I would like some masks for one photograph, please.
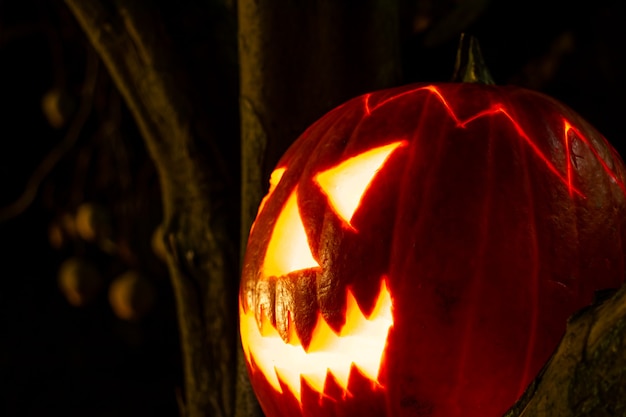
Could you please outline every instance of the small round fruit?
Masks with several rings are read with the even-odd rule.
[[[76,257],[72,257],[64,261],[59,268],[58,277],[58,282],[59,288],[67,300],[71,305],[79,307],[86,305],[95,299],[102,287],[103,282],[100,274],[96,267],[90,262],[84,259]]]
[[[126,272],[114,279],[109,288],[109,301],[116,316],[124,320],[135,321],[144,317],[153,307],[156,297],[156,291],[150,280],[136,271],[132,270]]]
[[[106,208],[96,203],[87,202],[80,205],[77,209],[75,219],[76,231],[79,236],[86,241],[97,241],[110,239],[112,232],[112,225],[110,213]]]
[[[44,94],[41,101],[42,110],[50,125],[55,128],[60,128],[66,125],[69,119],[74,112],[76,105],[75,101],[65,89],[53,88]]]

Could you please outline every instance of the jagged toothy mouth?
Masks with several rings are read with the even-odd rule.
[[[286,385],[295,397],[301,402],[301,377],[316,391],[322,393],[329,373],[346,392],[353,366],[369,379],[378,383],[378,373],[384,354],[388,332],[393,323],[391,296],[387,288],[386,279],[383,278],[375,307],[368,317],[363,314],[350,290],[346,294],[346,322],[338,333],[331,329],[320,313],[312,333],[311,340],[306,350],[301,343],[294,326],[290,326],[288,343],[284,341],[277,330],[267,318],[263,317],[261,326],[259,326],[253,310],[245,312],[240,302],[240,327],[243,349],[249,365],[253,364],[265,377],[271,386],[278,392],[283,392],[281,384]]]

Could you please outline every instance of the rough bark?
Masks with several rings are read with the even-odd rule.
[[[181,399],[181,415],[185,417],[217,416],[232,416],[234,406],[235,330],[236,314],[237,260],[236,238],[229,234],[229,218],[224,201],[228,201],[225,173],[220,171],[222,159],[215,147],[207,146],[206,138],[201,138],[195,129],[190,94],[180,80],[185,80],[174,56],[157,10],[148,3],[135,1],[65,0],[102,59],[135,118],[157,169],[161,183],[165,233],[168,250],[168,265],[176,300],[183,359],[184,389]]]
[[[373,0],[346,2],[331,0],[298,1],[252,0],[239,0],[238,5],[240,81],[240,111],[242,135],[242,194],[241,241],[245,243],[260,200],[267,190],[267,180],[278,159],[290,144],[313,122],[335,106],[356,95],[396,84],[400,81],[400,64],[397,5],[395,1]],[[261,415],[248,383],[244,360],[240,353],[238,362],[237,417]]]
[[[601,299],[593,305],[575,314],[569,321],[566,333],[555,353],[515,406],[504,417],[593,417],[626,416],[626,285],[615,294],[603,303]]]

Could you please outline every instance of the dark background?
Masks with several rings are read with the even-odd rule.
[[[177,416],[176,391],[181,379],[174,306],[165,267],[150,249],[151,232],[159,223],[160,204],[157,178],[133,122],[101,64],[93,109],[76,143],[68,150],[41,183],[36,198],[21,215],[0,225],[0,416]],[[622,1],[597,0],[592,2],[472,0],[456,1],[404,1],[400,30],[404,82],[447,81],[452,73],[458,34],[465,30],[479,37],[487,64],[498,84],[517,84],[542,91],[574,108],[608,138],[622,156],[626,154],[625,102],[626,41],[626,7]],[[54,87],[65,92],[69,101],[77,100],[83,84],[88,43],[62,2],[40,0],[0,1],[0,207],[10,204],[22,193],[32,173],[67,134],[67,123],[57,129],[51,126],[42,109],[42,97]],[[112,255],[64,230],[64,243],[55,248],[48,235],[51,225],[62,225],[84,201],[96,201],[111,210],[118,250]],[[130,321],[118,318],[110,306],[106,288],[115,277],[130,269],[141,271],[151,282],[157,295],[153,308],[140,320]],[[81,308],[70,305],[59,288],[56,277],[61,263],[74,256],[97,265],[104,285],[91,302]],[[112,130],[102,127],[113,122]]]

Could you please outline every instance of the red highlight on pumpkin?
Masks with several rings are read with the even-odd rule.
[[[573,180],[573,169],[571,159],[571,142],[569,138],[570,131],[574,133],[580,140],[587,145],[606,173],[620,188],[626,196],[626,186],[618,178],[615,172],[611,170],[586,137],[568,121],[564,118],[564,144],[567,162],[564,175],[541,150],[535,142],[505,108],[502,104],[497,104],[474,115],[464,120],[459,119],[456,113],[440,91],[436,86],[430,85],[406,91],[389,98],[373,106],[369,102],[371,94],[365,95],[363,99],[365,112],[368,115],[392,101],[404,96],[424,91],[434,95],[444,107],[451,118],[459,128],[464,128],[473,121],[483,117],[489,117],[501,114],[509,121],[526,144],[530,147],[533,152],[545,165],[567,188],[570,196],[577,195],[581,198],[585,198],[584,194],[575,187]]]
[[[589,139],[584,136],[578,129],[573,126],[564,118],[565,131],[564,136],[568,151],[567,155],[568,163],[568,173],[571,168],[571,151],[569,143],[569,136],[570,132],[574,133],[591,151],[596,159],[601,165],[606,174],[611,178],[611,180],[617,184],[626,196],[626,186],[618,177],[616,173],[610,168],[599,154],[595,147],[590,143]]]
[[[564,133],[564,140],[566,152],[567,176],[568,185],[570,196],[573,196],[572,173],[572,154],[570,142],[569,137],[569,133],[571,126],[567,120],[564,120],[564,126],[565,124]]]

